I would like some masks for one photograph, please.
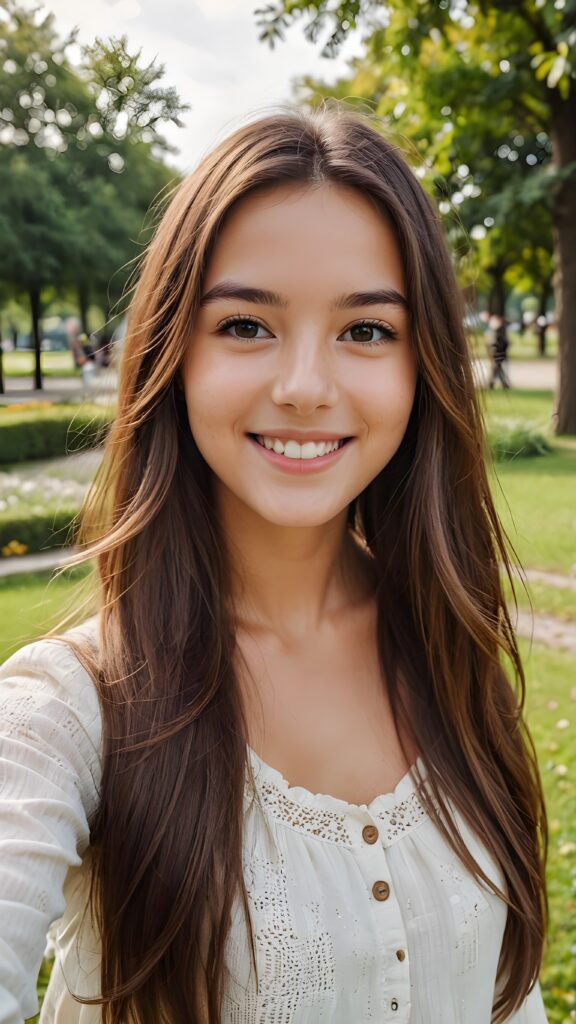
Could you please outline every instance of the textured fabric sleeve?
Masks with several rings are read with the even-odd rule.
[[[69,646],[61,641],[44,640],[25,646],[0,667],[0,1024],[18,1024],[38,1012],[36,985],[49,927],[65,910],[63,890],[68,868],[79,865],[89,842],[91,816],[97,810],[101,768],[101,719],[95,685]]]

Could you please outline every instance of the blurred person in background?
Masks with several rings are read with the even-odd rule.
[[[507,320],[501,316],[494,316],[490,318],[491,340],[490,344],[491,360],[491,373],[488,387],[493,390],[498,380],[502,385],[505,389],[511,388],[506,366],[509,348],[508,325]]]

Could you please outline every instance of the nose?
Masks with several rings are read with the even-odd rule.
[[[322,407],[333,407],[338,399],[338,387],[335,374],[334,357],[327,349],[325,339],[313,339],[309,335],[300,337],[297,341],[287,342],[279,354],[279,366],[273,382],[272,399],[277,406],[290,406],[304,416],[309,414]]]

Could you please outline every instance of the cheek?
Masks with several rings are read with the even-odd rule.
[[[257,389],[253,370],[246,365],[250,361],[231,358],[223,358],[199,345],[197,350],[188,359],[183,372],[183,383],[190,427],[200,450],[206,456],[206,445],[213,449],[221,447],[224,441],[229,441],[231,432],[242,431],[254,405]]]
[[[415,364],[411,357],[404,357],[397,366],[386,361],[378,370],[365,377],[362,393],[363,414],[367,427],[379,435],[383,432],[389,432],[392,441],[399,430],[401,436],[408,422],[415,395],[417,375]]]

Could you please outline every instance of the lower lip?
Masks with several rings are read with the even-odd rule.
[[[352,441],[348,441],[335,451],[323,456],[319,456],[312,459],[292,459],[264,447],[251,437],[247,437],[250,442],[268,462],[289,474],[298,475],[319,472],[335,463],[349,446]]]

